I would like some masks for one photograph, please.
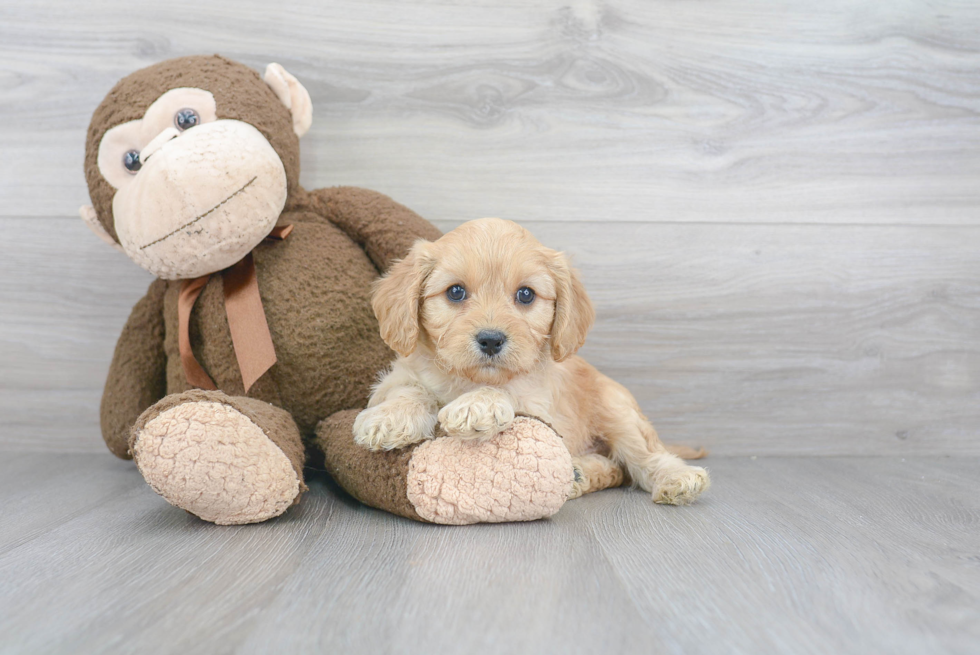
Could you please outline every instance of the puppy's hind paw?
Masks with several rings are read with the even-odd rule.
[[[569,499],[577,498],[585,494],[613,487],[619,487],[623,482],[623,472],[621,468],[609,459],[601,455],[593,453],[578,457],[572,457],[574,478],[572,489]]]
[[[710,487],[710,480],[707,470],[701,467],[691,466],[684,466],[669,471],[663,474],[656,488],[653,492],[653,501],[659,504],[680,505],[687,505],[692,503],[705,491]]]

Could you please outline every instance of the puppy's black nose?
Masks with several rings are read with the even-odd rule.
[[[491,356],[497,355],[501,350],[506,340],[506,336],[500,331],[483,330],[477,334],[476,339],[480,349],[485,354]]]

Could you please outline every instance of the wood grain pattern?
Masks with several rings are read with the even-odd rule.
[[[641,491],[609,490],[570,502],[553,519],[534,523],[451,527],[419,524],[364,508],[314,476],[308,497],[283,517],[258,526],[220,527],[204,523],[168,505],[144,485],[134,467],[105,455],[63,455],[50,476],[51,458],[39,454],[0,459],[0,504],[19,500],[19,519],[0,518],[0,650],[7,652],[142,653],[149,652],[226,653],[313,652],[476,653],[609,652],[720,653],[969,653],[980,639],[980,570],[977,566],[980,466],[979,458],[715,458],[708,460],[716,484],[702,502],[689,508],[655,507]],[[103,485],[83,481],[66,470],[84,471]],[[116,498],[103,496],[113,486]]]
[[[524,222],[546,244],[572,253],[600,316],[581,354],[632,390],[666,440],[705,445],[718,454],[980,454],[980,266],[976,254],[980,228],[966,227],[635,224],[621,223],[559,225],[547,222]],[[0,219],[9,233],[38,227],[35,240],[0,243],[0,266],[11,267],[0,278],[0,296],[10,309],[0,322],[0,449],[103,452],[97,424],[98,402],[114,343],[131,308],[151,278],[89,234],[79,220]],[[454,223],[437,222],[446,231]]]
[[[774,1],[681,3],[664,0],[571,0],[383,2],[297,0],[275,5],[256,0],[231,3],[149,2],[67,4],[44,0],[0,6],[0,151],[0,214],[7,216],[71,216],[86,199],[81,163],[85,129],[92,111],[115,81],[134,70],[169,57],[218,51],[260,69],[276,59],[307,84],[315,104],[314,128],[303,143],[306,186],[352,184],[386,191],[434,220],[454,220],[473,215],[513,215],[531,220],[972,224],[978,223],[980,160],[980,4],[952,0],[868,4],[846,0],[799,4]]]

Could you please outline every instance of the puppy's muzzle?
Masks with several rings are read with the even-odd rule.
[[[481,352],[486,355],[492,357],[500,353],[507,339],[505,334],[496,330],[482,330],[476,336],[476,341]]]

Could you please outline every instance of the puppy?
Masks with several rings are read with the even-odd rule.
[[[572,497],[622,482],[622,465],[634,483],[652,494],[654,502],[681,505],[691,503],[710,485],[706,469],[688,465],[666,448],[628,390],[573,354],[582,346],[596,314],[576,271],[564,254],[542,246],[524,227],[502,219],[481,219],[465,223],[434,242],[421,241],[376,284],[372,303],[385,342],[400,355],[375,387],[367,408],[358,415],[354,425],[355,442],[372,450],[393,449],[433,438],[437,420],[448,435],[468,439],[487,439],[508,428],[517,413],[538,417],[550,424],[563,438],[575,462],[576,480]]]

